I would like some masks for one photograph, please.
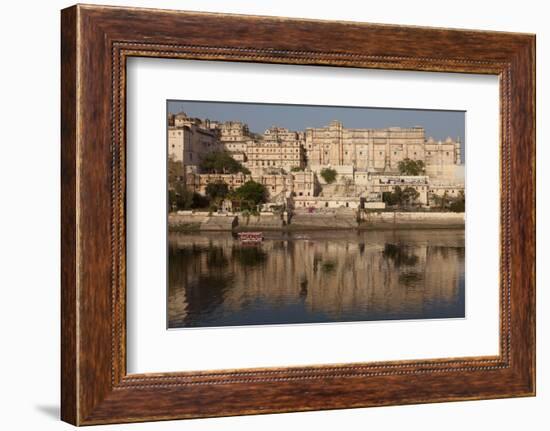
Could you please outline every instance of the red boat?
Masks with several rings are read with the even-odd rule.
[[[264,238],[262,232],[239,232],[238,235],[239,240],[244,243],[257,243],[262,242]]]

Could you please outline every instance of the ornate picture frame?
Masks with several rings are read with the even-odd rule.
[[[283,412],[527,396],[535,395],[535,35],[525,34],[415,27],[144,9],[79,5],[61,11],[61,101],[62,234],[61,419],[75,425],[82,425]],[[214,370],[129,375],[126,370],[126,83],[126,59],[144,57],[399,70],[468,73],[498,75],[500,84],[500,221],[500,278],[500,354],[488,357],[468,357],[269,368]]]

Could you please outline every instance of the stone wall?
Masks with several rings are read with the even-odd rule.
[[[440,212],[367,212],[362,214],[362,221],[360,224],[365,227],[405,227],[409,228],[413,226],[434,227],[464,226],[465,222],[465,213]]]
[[[176,214],[170,214],[168,220],[170,229],[175,231],[180,230],[210,230],[219,231],[242,230],[270,230],[289,229],[293,230],[308,229],[353,229],[388,228],[392,229],[407,228],[424,228],[451,227],[456,228],[463,227],[465,222],[464,213],[436,212],[360,212],[360,222],[357,221],[357,211],[349,209],[337,209],[329,211],[312,213],[298,212],[293,215],[288,225],[284,224],[281,216],[264,213],[256,216],[252,215],[244,217],[231,214],[209,214],[205,212],[180,212]]]
[[[293,230],[308,229],[354,229],[358,227],[357,218],[355,211],[347,210],[337,210],[334,211],[315,213],[310,214],[302,213],[295,214],[292,218],[290,223],[289,228]]]
[[[238,230],[277,230],[283,228],[283,223],[282,219],[279,215],[275,215],[270,213],[262,213],[257,216],[251,215],[247,217],[239,216]]]

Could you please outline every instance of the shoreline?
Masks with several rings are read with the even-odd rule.
[[[284,231],[288,232],[313,231],[349,231],[386,230],[406,230],[410,229],[421,230],[429,230],[446,229],[455,230],[464,228],[464,225],[452,224],[447,225],[437,224],[414,224],[402,224],[398,225],[386,224],[379,224],[363,226],[359,225],[354,227],[327,227],[295,225],[290,225],[279,228],[263,228],[262,231]],[[250,232],[255,230],[252,228],[243,227],[234,229],[233,232]]]
[[[168,233],[189,232],[244,232],[261,231],[286,232],[331,230],[335,231],[350,230],[364,231],[373,230],[405,230],[410,229],[417,230],[440,229],[464,229],[465,225],[464,213],[434,212],[420,212],[416,213],[400,212],[363,213],[361,219],[357,221],[357,215],[348,213],[316,214],[312,215],[300,214],[295,215],[287,225],[281,219],[273,215],[263,215],[243,217],[239,215],[214,215],[205,213],[193,214],[170,214],[168,218]]]
[[[195,225],[183,227],[175,227],[167,229],[169,233],[205,232],[255,232],[259,231],[282,232],[322,231],[376,231],[399,230],[454,230],[463,229],[464,225],[453,224],[451,225],[421,224],[397,225],[381,224],[379,225],[348,227],[337,227],[327,228],[312,226],[286,226],[279,228],[265,227],[267,228],[247,228],[247,227],[231,229],[201,229],[199,225]]]

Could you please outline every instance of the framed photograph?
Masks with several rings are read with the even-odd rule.
[[[535,35],[81,5],[62,10],[62,155],[62,419],[76,425],[97,424],[529,396],[535,395]]]

